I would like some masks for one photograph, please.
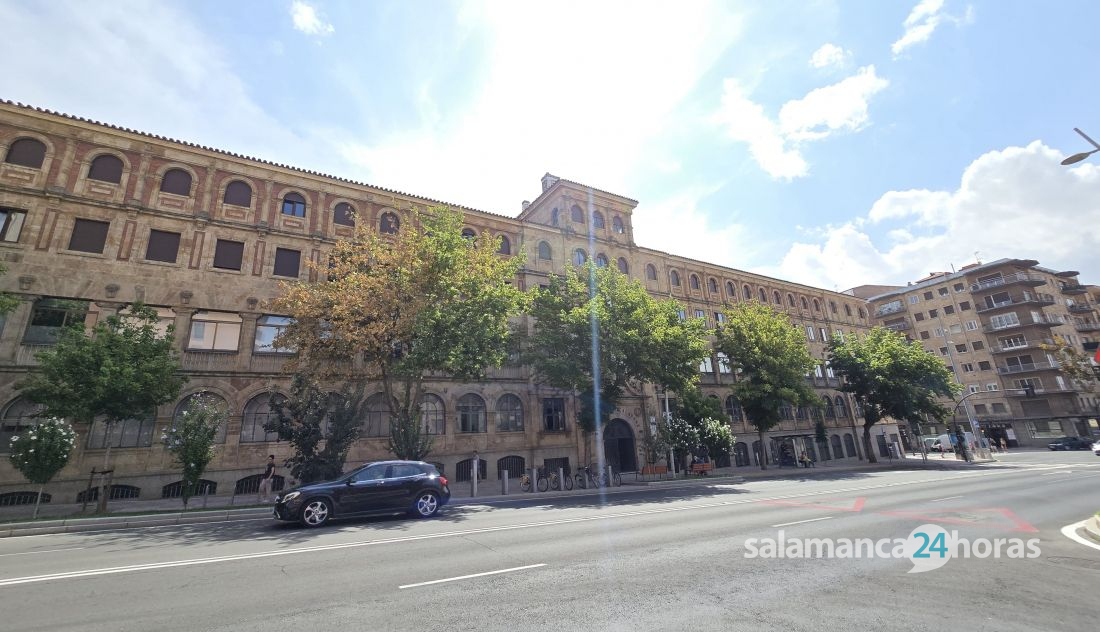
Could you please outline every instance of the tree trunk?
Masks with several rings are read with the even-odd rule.
[[[863,437],[864,447],[867,457],[868,462],[873,463],[877,463],[877,459],[872,448],[870,431],[871,429],[871,425],[864,425],[863,432]]]
[[[36,497],[36,501],[32,517],[32,520],[36,520],[38,515],[42,495],[42,491],[44,487],[44,484],[39,484],[37,493]]]
[[[96,512],[101,514],[106,513],[109,494],[109,480],[114,477],[104,473],[101,477],[100,494]],[[111,434],[113,422],[107,421],[105,424],[105,432],[106,446],[103,469],[105,473],[109,468],[109,464],[111,449]]]
[[[758,435],[760,448],[758,452],[758,458],[760,462],[760,466],[762,470],[767,470],[767,452],[764,441],[764,431],[758,427]]]

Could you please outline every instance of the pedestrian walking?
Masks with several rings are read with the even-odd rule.
[[[1001,437],[1000,441],[1001,447],[1003,452],[1007,453],[1007,447],[1008,449],[1007,441],[1005,437]]]
[[[271,489],[275,472],[275,457],[272,453],[269,457],[264,473],[261,478],[258,493],[258,498],[260,503],[265,503],[270,502]]]

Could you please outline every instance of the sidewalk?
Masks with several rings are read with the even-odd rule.
[[[30,507],[7,508],[1,514],[0,537],[177,525],[258,520],[267,519],[271,514],[271,505],[257,505],[254,498],[211,496],[192,498],[190,511],[183,512],[180,499],[130,500],[112,501],[109,506],[112,516],[100,517],[80,513],[80,505],[42,505],[40,512],[55,519],[29,521]],[[478,497],[471,497],[470,483],[451,483],[452,506],[494,504],[606,494],[611,495],[640,491],[644,488],[671,488],[719,483],[738,483],[750,480],[819,478],[835,474],[901,470],[940,469],[967,469],[981,466],[949,458],[930,457],[926,466],[920,456],[902,459],[882,459],[877,465],[862,461],[851,463],[822,462],[813,468],[772,467],[762,471],[756,466],[718,468],[705,476],[691,475],[644,480],[631,474],[624,474],[622,487],[601,490],[581,489],[527,493],[520,491],[517,480],[509,481],[509,495],[501,494],[501,481],[484,481],[480,483]]]

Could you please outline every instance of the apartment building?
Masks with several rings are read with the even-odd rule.
[[[217,453],[202,488],[223,495],[253,493],[267,455],[289,456],[288,446],[264,431],[270,387],[285,392],[290,380],[283,370],[289,354],[271,345],[286,317],[263,311],[283,280],[317,280],[307,262],[322,262],[335,241],[350,234],[356,220],[391,233],[410,221],[408,210],[442,204],[435,200],[9,102],[0,102],[0,259],[8,272],[0,278],[0,289],[20,298],[19,307],[5,318],[0,331],[0,451],[6,450],[11,436],[31,424],[37,408],[20,396],[14,384],[35,365],[35,353],[51,346],[59,328],[76,321],[89,325],[139,299],[157,308],[165,325],[172,322],[188,382],[180,400],[105,433],[100,424],[78,425],[78,449],[50,491],[54,503],[84,499],[89,471],[103,465],[103,453],[110,444],[116,484],[113,497],[169,497],[180,493],[180,477],[158,437],[198,392],[219,398],[229,412],[229,423],[219,431]],[[512,215],[447,204],[465,213],[468,234],[501,236],[501,254],[522,254],[526,263],[516,279],[519,288],[534,288],[573,265],[591,259],[637,278],[654,296],[675,298],[684,305],[683,316],[703,318],[713,328],[725,305],[756,299],[786,312],[805,333],[812,353],[822,359],[828,338],[864,330],[872,324],[864,302],[854,297],[673,255],[639,245],[633,239],[633,199],[546,174],[536,197]],[[479,385],[433,377],[422,402],[426,430],[436,437],[431,459],[456,482],[469,481],[475,468],[488,480],[534,467],[572,467],[594,452],[596,441],[575,429],[575,395],[536,382],[527,366],[504,366]],[[714,355],[699,366],[702,389],[722,401],[739,442],[729,461],[736,466],[755,465],[761,457],[774,462],[781,452],[807,450],[822,458],[857,458],[858,410],[839,389],[839,381],[824,364],[807,378],[829,403],[818,411],[785,408],[783,422],[760,443],[728,389],[735,378],[724,358]],[[624,472],[639,468],[642,460],[641,441],[662,409],[656,390],[648,385],[627,395],[602,437],[607,462]],[[348,457],[352,463],[385,457],[389,418],[381,398],[371,398],[360,439]],[[0,504],[26,502],[28,486],[5,459],[0,459]],[[815,415],[825,420],[830,441],[819,451],[811,440]],[[899,432],[888,425],[880,452]]]
[[[1096,432],[1097,400],[1064,374],[1056,354],[1044,350],[1040,345],[1053,343],[1056,336],[1082,350],[1096,339],[1098,327],[1095,297],[1090,300],[1091,287],[1080,284],[1077,271],[1057,271],[1039,266],[1036,260],[1002,259],[987,263],[969,265],[954,273],[937,272],[906,286],[868,297],[876,324],[903,333],[943,359],[964,388],[961,403],[956,412],[956,422],[977,421],[986,435],[999,441],[1002,437],[1011,445],[1045,445],[1050,439],[1067,435],[1086,435]],[[927,435],[944,429],[932,424],[925,429]]]

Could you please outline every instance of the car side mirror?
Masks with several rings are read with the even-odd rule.
[[[347,486],[351,486],[353,484],[353,480],[350,478],[345,481]]]

